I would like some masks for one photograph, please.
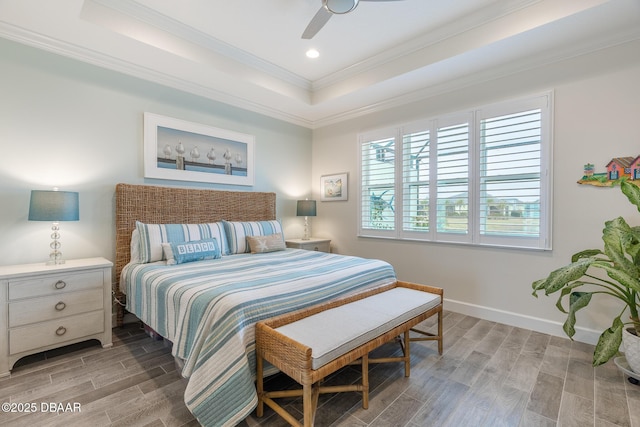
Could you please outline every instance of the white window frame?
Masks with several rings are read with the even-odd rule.
[[[552,250],[552,164],[553,142],[553,92],[549,91],[525,98],[492,104],[457,113],[440,116],[398,126],[366,132],[358,135],[358,168],[359,174],[358,197],[358,237],[367,237],[451,243],[544,250]],[[480,124],[483,119],[534,109],[540,109],[541,113],[540,205],[539,232],[537,237],[501,236],[480,234],[481,215],[480,210]],[[469,136],[468,155],[468,227],[466,233],[437,232],[437,137],[437,129],[461,123],[464,119],[468,121]],[[363,144],[388,138],[394,140],[394,165],[395,169],[394,196],[395,221],[393,230],[380,230],[363,227],[363,194],[364,186],[362,150]],[[429,160],[429,229],[424,231],[404,230],[403,218],[408,201],[404,200],[404,157],[403,136],[429,130],[430,135]]]

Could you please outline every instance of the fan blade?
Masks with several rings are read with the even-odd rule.
[[[302,35],[302,39],[310,39],[314,37],[323,27],[328,21],[331,17],[333,15],[322,6],[312,19],[304,31]]]

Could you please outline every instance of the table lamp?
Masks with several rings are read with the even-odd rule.
[[[63,264],[60,239],[59,226],[59,221],[75,221],[79,220],[79,192],[32,190],[30,200],[28,220],[33,221],[52,221],[51,234],[52,241],[50,245],[51,249],[50,258],[46,265],[52,265]]]
[[[305,216],[304,236],[301,240],[310,240],[309,231],[308,216],[316,216],[316,200],[297,200],[297,216]]]

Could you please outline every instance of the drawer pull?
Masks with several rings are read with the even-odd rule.
[[[66,304],[64,302],[60,301],[55,306],[55,310],[60,311],[64,310],[66,308]]]
[[[55,332],[57,336],[61,336],[65,334],[67,330],[66,329],[65,327],[61,326]]]
[[[54,285],[55,288],[57,289],[61,289],[65,288],[67,284],[62,280],[58,280]]]

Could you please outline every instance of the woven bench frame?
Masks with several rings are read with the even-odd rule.
[[[362,408],[368,409],[368,367],[370,363],[405,362],[405,377],[410,377],[410,341],[436,340],[438,344],[438,352],[442,355],[442,289],[426,285],[397,281],[397,282],[366,291],[355,295],[276,317],[260,322],[256,326],[256,381],[258,396],[257,416],[262,417],[265,404],[271,408],[293,426],[313,427],[319,394],[352,391],[358,391],[363,393]],[[416,316],[411,319],[333,360],[317,369],[312,368],[312,349],[278,332],[277,328],[323,311],[359,300],[389,290],[395,287],[403,287],[440,295],[440,301],[438,305]],[[263,377],[264,359],[301,385],[303,389],[265,391]],[[319,385],[324,378],[345,366],[353,363],[359,360],[362,367],[362,383],[327,387]],[[402,335],[403,356],[375,359],[368,358],[369,352]],[[303,424],[272,399],[303,396]],[[434,334],[413,328],[436,313],[438,317],[438,333]],[[410,330],[419,333],[419,337],[410,338]]]

